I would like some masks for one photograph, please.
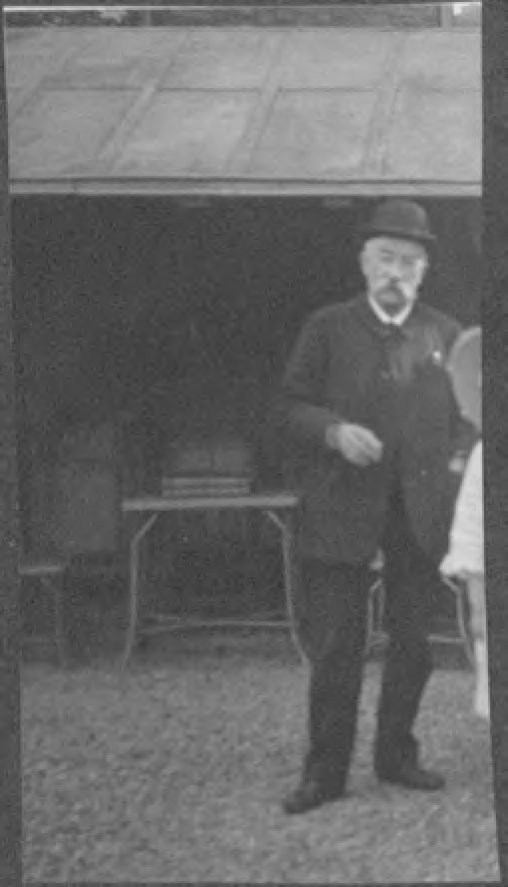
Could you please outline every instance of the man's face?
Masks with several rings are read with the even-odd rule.
[[[418,290],[426,272],[428,261],[426,250],[420,244],[388,237],[371,238],[365,245],[361,254],[361,267],[367,282],[369,296],[375,300],[381,308],[389,314],[396,315],[408,305],[414,303],[418,296]]]

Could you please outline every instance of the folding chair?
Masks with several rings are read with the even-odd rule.
[[[469,606],[467,588],[464,582],[457,578],[442,577],[443,584],[452,591],[455,597],[456,620],[460,638],[462,640],[469,664],[474,670],[475,666],[474,641],[469,624]]]
[[[382,647],[386,642],[386,634],[383,627],[383,621],[385,606],[385,590],[383,578],[383,559],[380,551],[371,565],[373,573],[373,581],[369,592],[368,611],[368,622],[366,648],[366,656],[371,655],[377,647]],[[469,624],[467,588],[463,582],[456,578],[441,577],[443,584],[454,594],[455,616],[457,631],[457,639],[462,642],[470,667],[475,668],[474,644]],[[436,632],[430,635],[430,641],[449,642],[454,640],[453,636]]]
[[[39,557],[30,559],[22,556],[19,571],[20,580],[32,580],[38,583],[40,588],[47,592],[52,600],[53,620],[53,641],[56,649],[58,663],[62,666],[66,664],[65,645],[63,626],[63,579],[65,571],[65,562],[50,558]],[[25,644],[28,639],[24,638]],[[35,637],[34,641],[39,640]]]

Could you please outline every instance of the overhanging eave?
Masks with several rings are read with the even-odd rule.
[[[345,181],[287,180],[279,181],[255,179],[165,179],[144,177],[139,179],[108,179],[71,179],[59,178],[43,180],[20,179],[11,181],[10,192],[13,197],[44,196],[123,197],[192,197],[239,198],[244,197],[263,198],[292,197],[380,197],[384,196],[455,197],[482,198],[482,182],[460,181],[385,181],[371,180]]]

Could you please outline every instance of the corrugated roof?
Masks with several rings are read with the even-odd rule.
[[[359,194],[388,192],[480,195],[482,168],[481,42],[480,33],[436,29],[407,31],[330,28],[199,27],[159,28],[69,28],[8,30],[6,52],[12,193],[238,193]]]

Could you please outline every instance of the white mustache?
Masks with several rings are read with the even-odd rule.
[[[394,292],[399,295],[403,297],[407,297],[407,294],[405,290],[402,285],[397,282],[389,282],[391,283],[384,284],[381,288],[381,292]]]

